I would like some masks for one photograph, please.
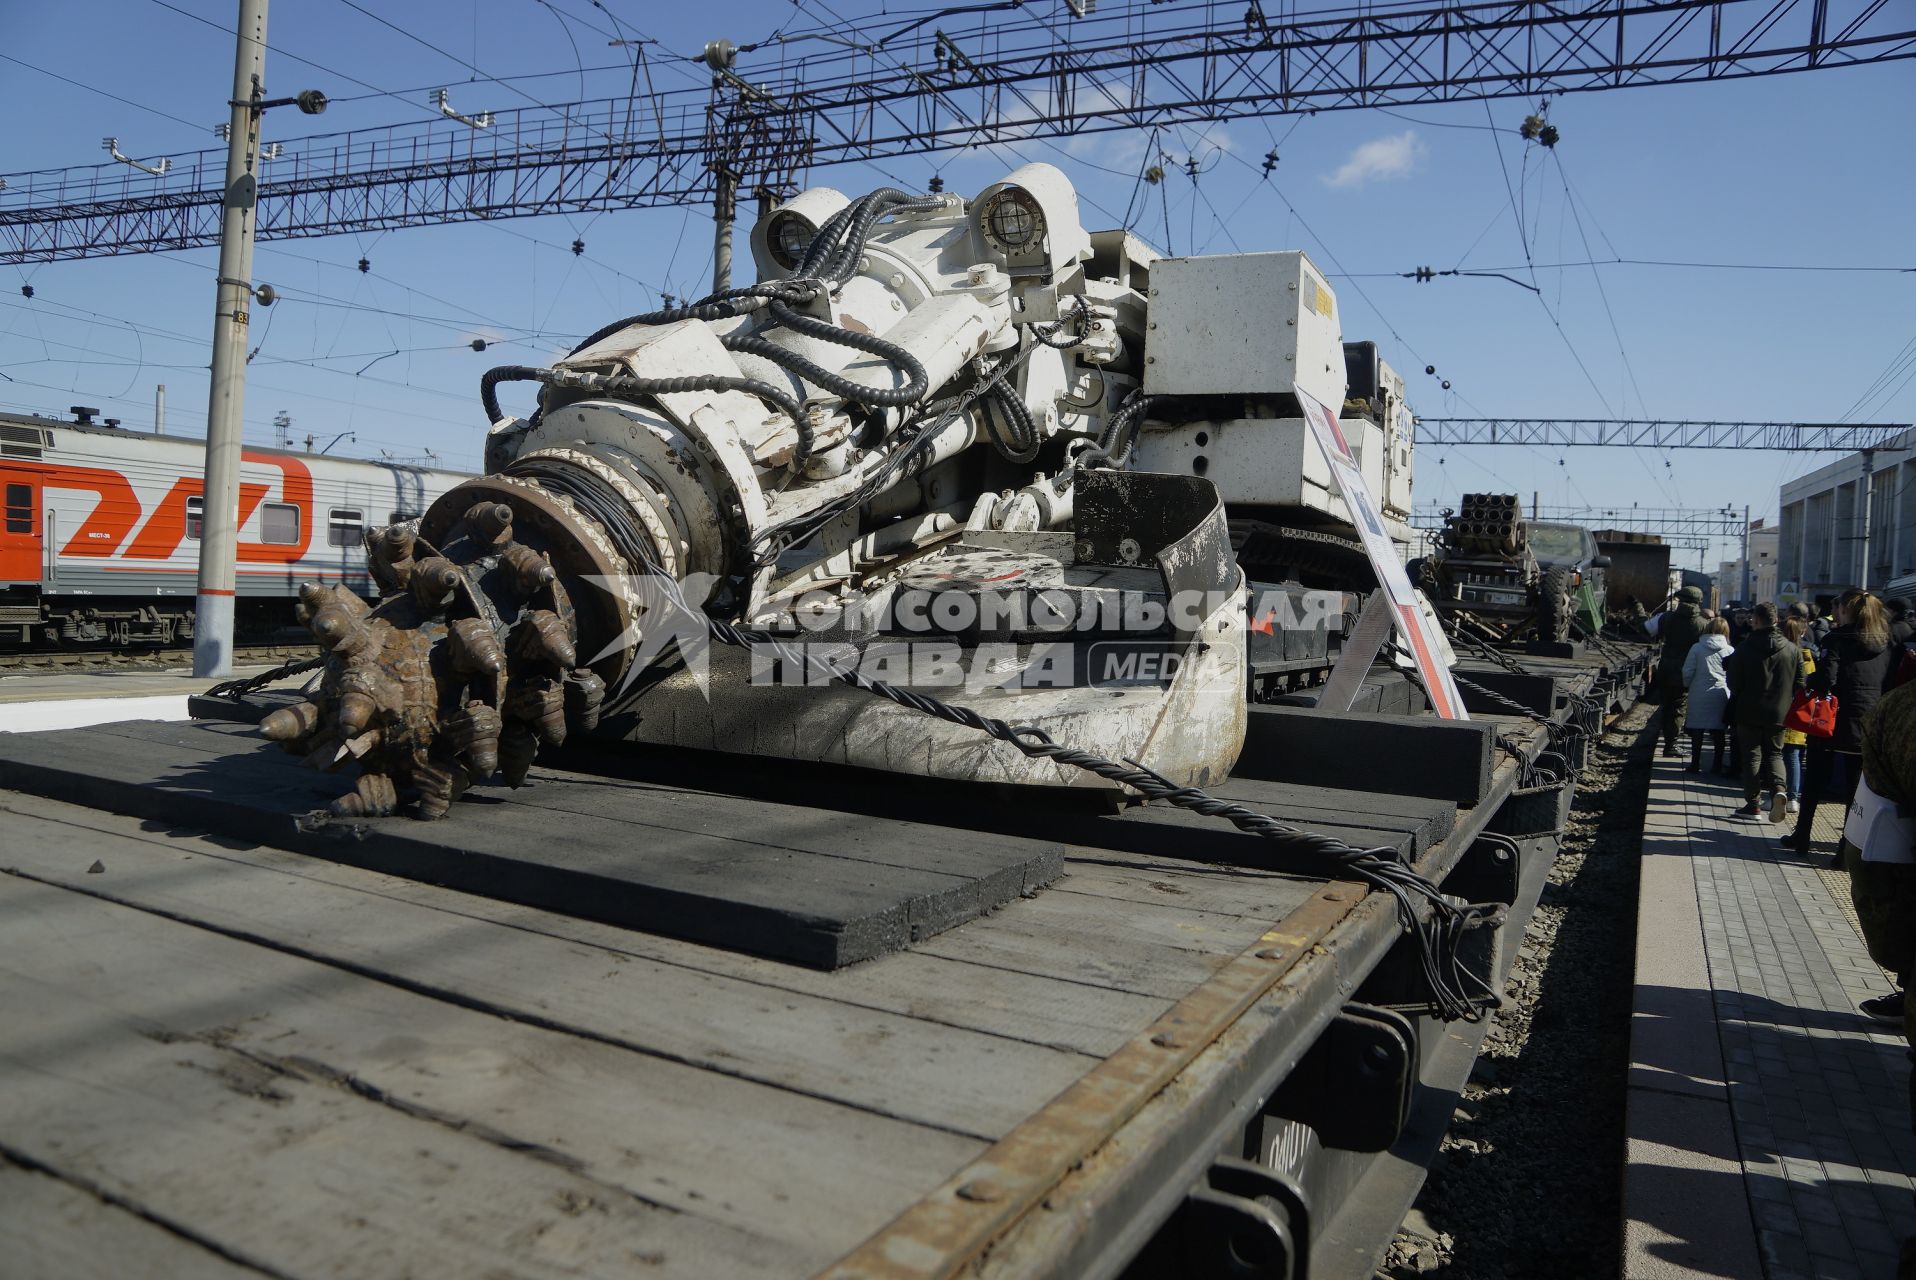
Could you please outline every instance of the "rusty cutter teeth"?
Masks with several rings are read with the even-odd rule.
[[[457,763],[433,758],[414,769],[413,780],[418,790],[417,808],[420,818],[431,820],[445,816],[452,804],[470,785],[470,779],[465,769]]]
[[[570,627],[558,615],[548,610],[531,610],[521,616],[511,635],[512,652],[516,656],[534,661],[548,661],[562,668],[571,668],[577,658]]]
[[[531,676],[516,682],[507,694],[504,712],[507,718],[523,724],[534,733],[540,742],[555,746],[563,744],[567,732],[564,691],[560,682],[548,676]]]
[[[468,509],[464,517],[465,523],[479,542],[492,545],[498,545],[510,541],[513,516],[511,507],[499,502],[482,502]]]
[[[506,546],[501,555],[501,563],[508,573],[515,588],[522,598],[529,597],[556,578],[556,573],[546,557],[528,546],[516,542]]]
[[[367,773],[357,779],[353,790],[335,799],[329,806],[329,812],[338,817],[383,817],[393,813],[398,803],[396,788],[391,778],[383,774]]]
[[[474,699],[466,703],[464,707],[444,717],[440,725],[441,734],[454,753],[467,762],[474,780],[481,781],[493,775],[498,769],[503,720],[498,710]]]
[[[462,618],[450,622],[448,634],[449,657],[454,670],[466,675],[495,675],[505,669],[506,659],[503,647],[486,622],[478,618]]]
[[[409,583],[413,597],[421,607],[430,613],[437,613],[450,604],[461,578],[458,568],[450,561],[442,557],[433,556],[416,562]]]
[[[567,717],[570,728],[581,733],[590,733],[597,727],[606,689],[604,682],[598,675],[585,667],[568,672],[564,681]]]
[[[275,710],[264,717],[260,723],[261,733],[270,740],[285,743],[305,738],[319,726],[321,719],[321,708],[309,700]]]

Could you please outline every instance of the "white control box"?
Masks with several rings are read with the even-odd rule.
[[[1269,395],[1289,393],[1299,386],[1326,405],[1343,405],[1346,382],[1341,330],[1334,294],[1304,252],[1278,252],[1158,259],[1152,266],[1142,391],[1148,395]]]

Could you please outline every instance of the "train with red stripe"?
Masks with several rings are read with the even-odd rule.
[[[93,421],[94,410],[77,410],[74,421],[0,411],[0,647],[184,642],[193,635],[203,497],[204,441],[121,429],[114,420]],[[369,597],[377,594],[365,566],[363,532],[421,514],[434,498],[466,476],[447,470],[270,448],[247,448],[242,452],[237,559],[236,627],[241,635],[264,637],[290,623],[300,582],[343,583]]]

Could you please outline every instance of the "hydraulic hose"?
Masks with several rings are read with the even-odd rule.
[[[985,426],[994,448],[1008,461],[1019,464],[1029,463],[1036,458],[1041,442],[1034,422],[1022,399],[1005,385],[994,385],[987,398],[1005,418],[1009,439],[1001,438],[996,417],[988,409],[984,417]]]

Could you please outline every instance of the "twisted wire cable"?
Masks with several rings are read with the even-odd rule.
[[[677,581],[659,570],[642,535],[619,499],[591,475],[534,461],[514,470],[564,492],[604,525],[632,566],[640,568],[659,584],[667,607],[701,626],[706,637],[729,646],[759,649],[811,677],[822,676],[1012,746],[1025,755],[1088,772],[1154,800],[1227,822],[1283,851],[1312,859],[1391,895],[1401,929],[1414,938],[1434,1013],[1447,1021],[1475,1021],[1500,1002],[1495,992],[1461,960],[1461,945],[1467,930],[1494,922],[1501,909],[1493,904],[1466,904],[1450,897],[1386,846],[1364,849],[1320,833],[1307,831],[1195,787],[1177,785],[1136,760],[1117,761],[1058,741],[1040,727],[1019,725],[866,675],[853,661],[833,661],[772,634],[711,617],[689,605]]]

